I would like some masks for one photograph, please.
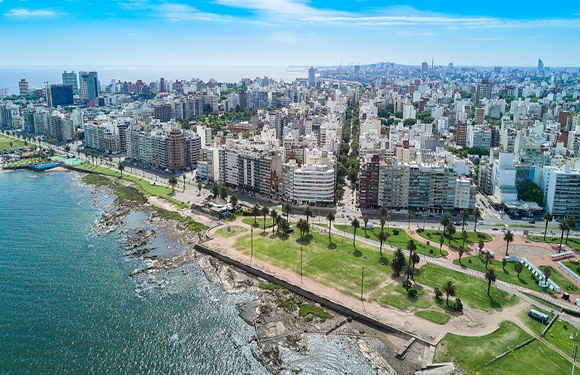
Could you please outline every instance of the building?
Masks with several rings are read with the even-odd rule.
[[[70,117],[58,112],[52,112],[48,117],[48,135],[52,138],[61,141],[71,141],[74,136],[74,130],[72,121]]]
[[[91,102],[99,96],[99,91],[98,72],[79,72],[79,92],[81,99],[85,102]]]
[[[328,165],[306,164],[299,166],[295,160],[291,160],[283,166],[284,198],[289,201],[305,205],[329,205],[333,204],[335,196],[335,190],[336,174],[334,168]]]
[[[62,76],[62,81],[63,85],[68,85],[72,87],[73,95],[77,95],[79,90],[78,89],[78,84],[77,75],[74,71],[70,72],[63,71]]]
[[[464,122],[459,121],[461,122],[457,122],[456,128],[455,141],[456,145],[460,146],[464,146],[463,147],[467,145],[467,124]]]
[[[315,70],[312,66],[308,71],[308,87],[312,87],[315,86]]]
[[[542,60],[540,59],[538,59],[538,70],[539,72],[543,72],[544,70],[544,64]]]
[[[50,107],[66,106],[74,104],[73,97],[73,88],[71,85],[59,84],[54,84],[49,87],[48,99],[49,98],[48,102]]]
[[[20,97],[26,97],[28,96],[30,92],[29,88],[29,84],[24,78],[19,81],[19,91]]]
[[[553,167],[544,167],[542,174],[543,183],[542,188],[544,192],[545,200],[545,211],[550,213],[556,218],[561,219],[570,216],[580,219],[580,171],[571,169],[568,165],[561,168]]]
[[[167,135],[165,140],[166,142],[167,164],[167,168],[171,171],[176,171],[185,170],[187,166],[187,158],[186,139],[184,135],[180,129],[172,129]]]
[[[491,99],[492,97],[492,84],[487,79],[483,79],[482,81],[477,84],[476,95],[476,105],[480,105],[483,98]]]
[[[456,178],[455,193],[454,208],[463,210],[464,209],[471,210],[475,208],[476,187],[469,179],[465,178]]]
[[[367,209],[378,208],[379,190],[378,186],[379,178],[379,172],[380,160],[378,155],[372,155],[364,159],[364,163],[359,174],[359,182],[360,186],[358,190],[360,207]]]
[[[515,202],[518,200],[518,195],[516,187],[516,170],[513,165],[514,154],[500,153],[498,159],[494,160],[492,172],[493,195],[498,203]]]
[[[428,72],[429,68],[429,64],[427,62],[423,62],[421,66],[421,72],[424,73]]]
[[[155,119],[159,119],[162,122],[168,122],[171,120],[172,116],[172,108],[170,103],[157,103],[153,105],[154,117]]]

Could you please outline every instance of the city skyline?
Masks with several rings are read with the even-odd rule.
[[[566,0],[558,8],[543,9],[518,1],[507,4],[493,1],[484,10],[469,4],[435,4],[424,2],[414,3],[414,7],[400,3],[371,1],[340,1],[336,2],[288,0],[267,1],[263,0],[242,1],[236,0],[155,2],[144,0],[83,3],[60,0],[49,4],[35,0],[26,1],[3,0],[0,4],[2,42],[11,53],[0,56],[0,65],[36,66],[41,65],[76,66],[83,65],[152,66],[214,65],[225,66],[271,66],[365,64],[381,61],[392,61],[403,64],[417,65],[434,57],[437,65],[455,64],[469,66],[535,66],[539,57],[549,66],[577,66],[579,54],[569,47],[580,37],[580,11],[577,4]]]

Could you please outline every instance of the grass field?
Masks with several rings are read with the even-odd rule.
[[[558,244],[560,243],[560,236],[546,236],[546,240],[543,239],[543,235],[527,235],[527,239],[531,241],[538,242]],[[571,247],[574,251],[580,251],[580,239],[574,238],[569,238],[568,241],[567,246]],[[566,244],[566,233],[564,233],[563,244]]]
[[[171,188],[163,185],[151,185],[148,181],[124,174],[123,174],[122,178],[127,181],[133,182],[147,197],[152,196],[157,196],[167,200],[172,203],[176,204],[180,208],[188,208],[189,205],[173,198],[171,196],[173,192]],[[86,163],[75,167],[78,169],[88,171],[114,177],[121,177],[121,172],[100,166]]]
[[[401,285],[393,283],[378,289],[370,295],[369,299],[378,302],[380,305],[393,307],[400,310],[407,310],[413,308],[427,308],[431,306],[430,299],[424,289],[418,289],[418,295],[414,298],[410,298],[407,293],[407,292]]]
[[[362,269],[364,266],[364,289],[369,293],[374,291],[387,280],[392,278],[392,270],[389,265],[379,265],[380,257],[378,249],[358,243],[355,251],[352,241],[335,235],[330,243],[328,236],[311,231],[309,236],[301,240],[298,233],[282,236],[274,235],[269,231],[254,236],[254,257],[267,261],[280,268],[293,270],[296,274],[300,274],[300,250],[302,246],[303,272],[304,276],[314,279],[321,283],[332,287],[347,295],[360,297]],[[237,239],[235,247],[249,255],[250,249],[250,235],[245,235]],[[385,258],[390,262],[392,255],[385,252]]]
[[[254,218],[252,217],[246,217],[241,221],[245,224],[254,226],[254,227],[263,229],[264,227],[264,220],[263,216],[261,217],[257,216],[259,217],[256,217],[256,222],[254,222]],[[267,217],[266,220],[266,228],[270,228],[272,226],[273,220],[271,217]]]
[[[487,297],[487,284],[484,280],[445,268],[435,266],[430,264],[426,264],[420,268],[420,272],[414,279],[421,284],[429,286],[433,288],[437,287],[441,289],[444,283],[448,280],[453,281],[456,287],[456,296],[471,307],[487,311],[491,311],[495,308],[502,308],[514,305],[519,301],[517,297],[497,288],[492,285],[490,293],[492,297]]]
[[[524,347],[517,350],[494,362],[477,372],[478,374],[487,375],[520,375],[539,374],[562,375],[567,375],[571,373],[572,364],[565,359],[559,354],[543,343],[538,341],[534,341]]]
[[[221,228],[216,231],[216,234],[222,237],[227,238],[231,237],[240,233],[247,232],[247,229],[243,227],[239,226],[226,226],[222,228]]]
[[[580,336],[579,330],[577,329],[569,323],[562,321],[558,319],[553,324],[545,335],[545,339],[561,350],[565,353],[571,353],[572,348],[573,344],[577,343],[580,344],[580,337],[576,337],[576,333]],[[575,337],[571,340],[570,338],[571,333]]]
[[[445,324],[449,321],[450,317],[446,314],[435,310],[421,310],[414,312],[415,315],[427,320],[441,325]]]
[[[558,271],[560,270],[556,267],[552,267],[552,272],[550,278],[553,281],[559,286],[566,291],[572,293],[577,294],[580,289],[576,284],[568,279]],[[545,267],[540,265],[540,269],[542,272]]]
[[[85,183],[101,186],[107,186],[114,190],[118,197],[119,202],[122,203],[126,201],[129,201],[140,204],[146,203],[147,199],[141,190],[135,187],[131,186],[127,186],[117,182],[110,178],[102,175],[92,174],[84,175],[82,179]]]
[[[535,334],[540,335],[547,325],[540,322],[528,316],[528,313],[532,308],[537,311],[544,313],[550,317],[550,319],[554,316],[548,311],[544,310],[537,307],[533,306],[534,307],[523,310],[519,315],[520,319],[528,328],[532,330]]]
[[[396,229],[398,233],[396,236],[393,232],[395,229],[392,229],[385,228],[385,233],[389,233],[388,239],[385,244],[404,249],[406,249],[408,243],[411,238],[403,229]],[[433,257],[440,257],[448,254],[448,252],[444,250],[440,254],[439,247],[429,246],[418,241],[414,241],[417,247],[417,253]],[[366,229],[366,235],[364,229],[357,229],[357,237],[363,237],[378,241],[378,235],[380,232],[380,227],[376,227],[373,229]],[[335,225],[336,229],[353,234],[354,230],[352,226],[348,225]]]
[[[0,152],[3,151],[19,149],[24,147],[25,146],[24,141],[2,135],[0,135]],[[10,143],[12,142],[12,148],[10,144]]]
[[[425,231],[417,232],[420,236],[430,241],[436,246],[439,246],[440,237],[444,233],[440,230],[423,230]],[[457,231],[451,238],[452,242],[447,234],[444,240],[444,245],[457,249],[463,242],[461,229],[462,228],[458,227]],[[481,240],[488,242],[492,240],[492,238],[490,235],[483,233],[476,233],[472,231],[467,231],[468,237],[466,240],[466,246],[470,243],[477,243]]]
[[[39,157],[33,157],[35,158],[30,158],[22,159],[18,161],[7,163],[6,166],[7,169],[12,168],[19,168],[28,166],[33,165],[37,165],[49,163],[51,162],[50,159],[46,159]]]
[[[534,279],[533,281],[531,271],[524,267],[518,279],[514,266],[515,263],[510,262],[505,266],[505,272],[502,268],[501,262],[496,260],[489,260],[488,269],[492,269],[495,271],[497,279],[534,290],[539,291],[539,287]],[[474,256],[462,258],[461,265],[465,267],[485,273],[486,271],[484,257]],[[459,260],[455,260],[454,263],[459,264]]]

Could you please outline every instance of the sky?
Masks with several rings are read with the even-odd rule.
[[[580,66],[580,0],[542,1],[446,1],[332,0],[172,0],[168,1],[134,0],[0,0],[0,66],[52,66],[81,65],[108,66],[313,66],[363,64],[384,61],[415,65],[434,59],[436,65],[453,64],[471,66],[535,66],[539,57],[548,66]]]

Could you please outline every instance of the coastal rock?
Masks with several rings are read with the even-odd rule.
[[[269,372],[276,375],[281,373],[286,367],[279,357],[279,348],[277,344],[271,343],[259,343],[253,351],[254,355],[266,368]]]

